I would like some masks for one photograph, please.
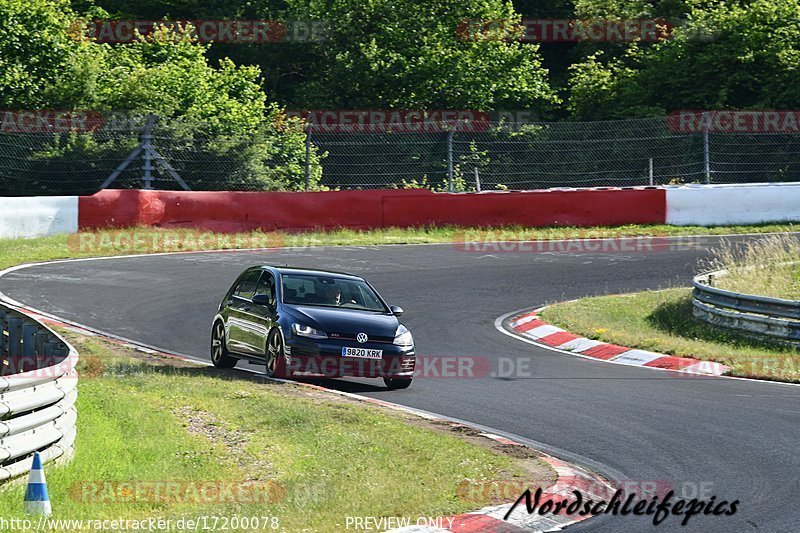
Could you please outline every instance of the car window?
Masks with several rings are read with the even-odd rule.
[[[309,299],[314,299],[316,292],[314,282],[312,278],[289,276],[283,275],[283,291],[284,295],[283,300],[287,303],[300,304],[304,303]]]
[[[379,297],[365,281],[326,275],[298,274],[282,274],[283,302],[287,304],[338,307],[373,311],[388,312],[388,310]]]
[[[251,299],[255,293],[257,283],[261,274],[261,270],[256,269],[247,272],[239,282],[233,294],[242,298]]]
[[[353,287],[357,293],[353,297],[361,306],[369,308],[383,308],[383,305],[380,301],[375,293],[365,284],[362,286]]]
[[[266,295],[270,298],[270,302],[274,302],[275,288],[274,279],[271,273],[265,272],[261,277],[257,284],[254,294],[257,295]]]

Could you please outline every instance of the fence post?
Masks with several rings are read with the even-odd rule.
[[[702,115],[703,123],[703,140],[704,162],[705,183],[708,184],[711,182],[710,169],[710,163],[709,130],[709,124],[708,115],[705,111]]]
[[[310,173],[311,165],[310,167],[311,147],[311,129],[307,122],[304,130],[306,130],[305,147],[305,190],[308,191],[310,187]]]
[[[144,130],[141,136],[141,145],[143,150],[144,166],[144,172],[143,181],[144,183],[143,190],[152,190],[152,161],[153,157],[152,150],[152,130],[155,119],[154,114],[150,113],[147,118]]]
[[[151,190],[153,180],[152,176],[153,162],[158,165],[186,191],[192,190],[175,170],[152,145],[152,129],[158,117],[152,113],[149,113],[143,131],[140,137],[140,142],[137,146],[103,183],[99,189],[107,189],[130,164],[134,160],[142,153],[144,160],[144,169],[145,173],[143,177],[144,185],[144,189]]]
[[[649,185],[652,186],[654,185],[654,181],[653,162],[653,157],[649,158]]]
[[[477,166],[474,169],[475,178],[476,186],[476,192],[481,192],[481,186],[480,181],[479,170]]]
[[[447,141],[447,145],[448,187],[448,192],[454,192],[454,182],[453,180],[454,176],[453,153],[453,139],[455,132],[455,126],[448,132]]]

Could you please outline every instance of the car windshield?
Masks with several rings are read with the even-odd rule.
[[[375,291],[363,280],[336,277],[328,275],[298,274],[282,274],[282,302],[287,304],[343,308],[382,312],[390,312]]]

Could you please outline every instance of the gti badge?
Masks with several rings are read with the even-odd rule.
[[[356,339],[359,343],[366,343],[368,340],[368,335],[362,332],[357,334]]]

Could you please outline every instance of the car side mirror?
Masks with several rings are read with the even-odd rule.
[[[390,307],[390,311],[396,316],[402,316],[403,314],[403,309],[400,307],[395,305],[391,305]]]
[[[272,303],[272,298],[268,295],[263,294],[259,294],[253,296],[252,300],[253,304],[257,305],[266,306],[270,308],[274,307]]]

